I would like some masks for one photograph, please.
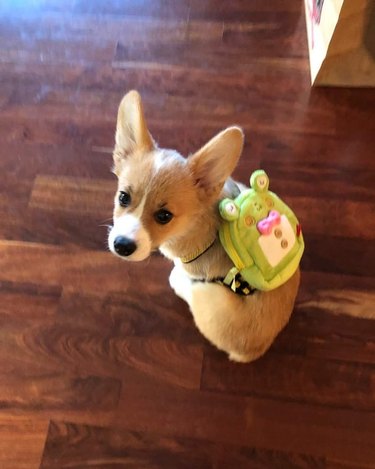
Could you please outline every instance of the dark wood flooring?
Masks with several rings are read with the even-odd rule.
[[[300,468],[375,469],[375,91],[362,89],[310,89],[303,2],[298,0],[146,0],[142,1],[118,0],[1,0],[0,5],[0,469],[71,468],[234,468],[279,469]],[[128,265],[115,258],[106,250],[106,224],[110,222],[116,180],[110,172],[116,110],[123,93],[135,87],[142,93],[150,129],[161,146],[175,148],[185,154],[196,149],[221,128],[236,123],[245,129],[247,141],[236,176],[245,183],[253,170],[260,166],[269,172],[273,189],[291,203],[303,222],[307,248],[302,264],[303,280],[293,318],[264,358],[250,365],[233,364],[199,335],[186,306],[168,287],[169,262],[157,255],[145,263]]]

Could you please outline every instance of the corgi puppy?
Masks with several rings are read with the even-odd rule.
[[[218,202],[226,197],[234,198],[246,187],[234,182],[230,177],[242,152],[244,137],[240,127],[230,127],[222,131],[195,153],[185,158],[174,150],[158,148],[147,128],[140,96],[135,90],[125,95],[119,106],[114,151],[114,172],[118,178],[118,190],[115,196],[113,223],[108,239],[109,249],[116,255],[128,261],[141,261],[149,257],[153,251],[159,249],[166,257],[174,262],[174,267],[170,275],[170,284],[176,294],[188,303],[196,325],[202,334],[219,349],[227,353],[230,359],[239,362],[251,362],[265,353],[277,335],[286,324],[292,312],[299,285],[299,269],[283,286],[268,292],[258,291],[248,296],[241,296],[212,280],[225,277],[233,265],[223,248],[217,234],[220,221]]]

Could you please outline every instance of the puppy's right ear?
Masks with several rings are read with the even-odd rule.
[[[137,91],[129,91],[123,98],[119,106],[117,120],[116,133],[115,140],[116,144],[113,157],[114,157],[115,170],[122,160],[134,151],[139,150],[146,152],[150,151],[155,148],[155,144],[149,132],[145,121],[141,97]]]

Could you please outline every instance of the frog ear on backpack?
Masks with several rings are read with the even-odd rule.
[[[227,198],[223,200],[222,200],[219,205],[219,209],[221,217],[225,220],[230,221],[236,220],[239,216],[239,208],[236,203],[231,199]]]
[[[252,173],[250,180],[250,184],[251,188],[255,190],[257,192],[267,192],[269,187],[269,179],[265,171],[263,170],[257,170]]]

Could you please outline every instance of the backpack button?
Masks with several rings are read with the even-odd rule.
[[[274,233],[275,237],[279,239],[280,238],[282,237],[282,231],[279,229],[275,229]]]
[[[281,246],[284,250],[285,249],[288,247],[288,241],[285,239],[284,238],[281,242]]]
[[[246,216],[245,219],[245,223],[247,226],[251,226],[255,224],[255,219],[251,216]]]

